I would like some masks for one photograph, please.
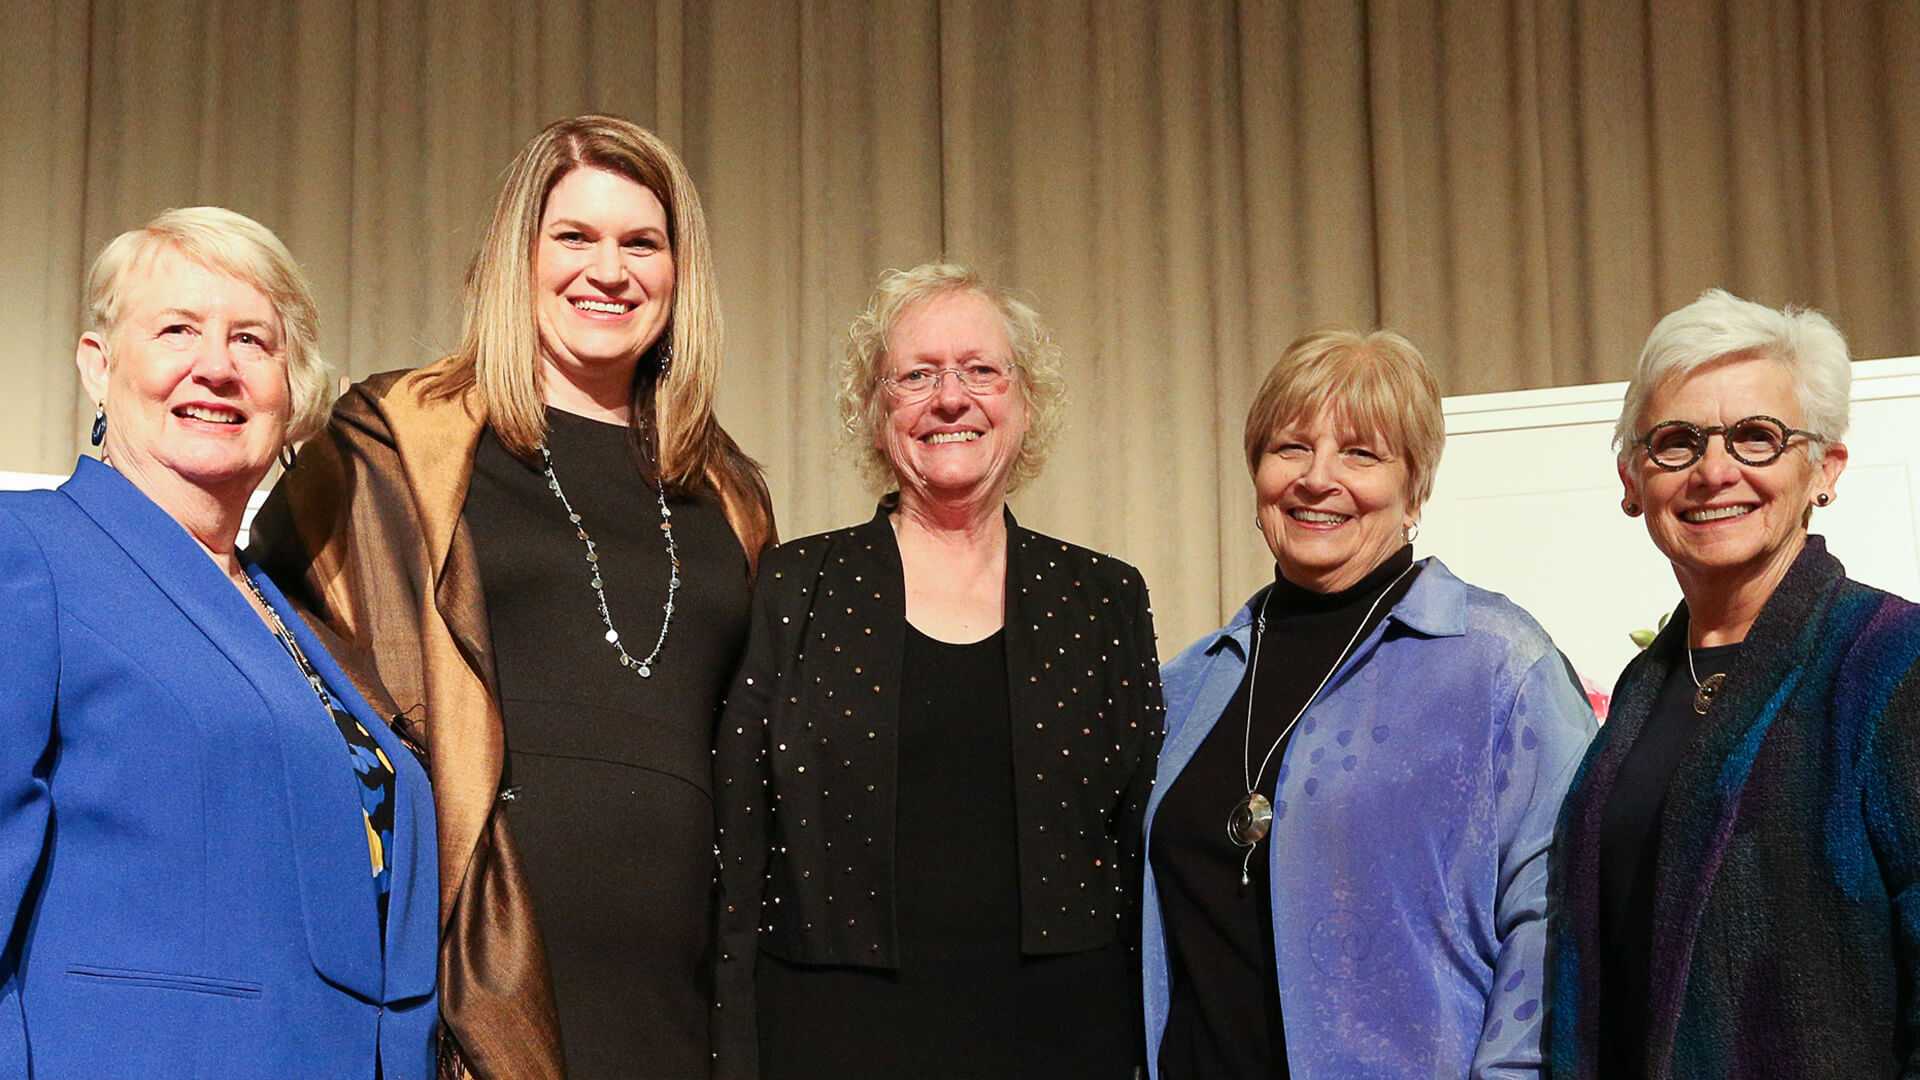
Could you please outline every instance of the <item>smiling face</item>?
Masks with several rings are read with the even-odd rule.
[[[168,246],[128,270],[120,286],[119,319],[109,338],[91,330],[82,336],[76,359],[87,394],[104,407],[109,421],[103,452],[115,467],[178,518],[174,496],[191,487],[240,507],[270,467],[286,437],[291,404],[281,323],[271,301],[252,284],[206,267]]]
[[[1016,374],[1013,385],[998,394],[970,393],[953,374],[942,376],[933,395],[911,404],[885,397],[888,413],[876,440],[898,475],[903,499],[919,499],[935,505],[995,507],[1003,498],[1027,428],[1028,408]],[[913,371],[939,372],[988,365],[1004,370],[1012,369],[1012,349],[1001,314],[990,300],[973,292],[950,292],[921,301],[901,315],[887,338],[887,375],[896,378]]]
[[[1409,468],[1379,437],[1355,433],[1328,408],[1312,418],[1287,421],[1272,435],[1254,470],[1257,520],[1284,577],[1293,584],[1322,593],[1334,592],[1353,586],[1404,544],[1402,528],[1414,520],[1408,493]]]
[[[1700,592],[1758,580],[1777,582],[1804,545],[1803,515],[1821,493],[1831,495],[1847,456],[1844,445],[1831,444],[1819,466],[1811,463],[1805,437],[1796,437],[1779,459],[1767,466],[1744,465],[1728,454],[1722,437],[1714,435],[1698,462],[1677,471],[1661,470],[1637,447],[1619,468],[1628,501],[1642,507],[1651,539],[1672,563],[1684,591],[1697,600]],[[1798,429],[1804,418],[1788,368],[1768,358],[1739,357],[1715,361],[1661,384],[1646,402],[1640,434],[1660,423],[1679,419],[1703,428],[1728,424],[1755,415],[1773,416]]]
[[[564,409],[581,396],[604,402],[625,403],[639,357],[659,338],[671,315],[675,275],[666,210],[653,190],[616,173],[583,166],[565,174],[549,193],[535,244],[533,271],[536,315],[548,402]]]

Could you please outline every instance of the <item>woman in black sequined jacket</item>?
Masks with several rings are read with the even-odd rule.
[[[879,478],[900,486],[868,523],[795,541],[765,555],[746,655],[717,735],[715,790],[720,832],[719,962],[714,1036],[720,1077],[962,1075],[1127,1076],[1142,1059],[1134,931],[1139,881],[1139,821],[1160,739],[1162,707],[1146,585],[1130,565],[1022,528],[1004,508],[1008,487],[1037,470],[1059,401],[1058,351],[1032,311],[959,266],[929,266],[885,277],[852,333],[842,405]]]

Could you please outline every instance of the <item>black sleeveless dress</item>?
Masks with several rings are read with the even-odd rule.
[[[668,637],[646,680],[621,665],[598,613],[586,553],[540,468],[512,458],[488,430],[481,438],[464,513],[481,569],[508,751],[509,821],[521,848],[552,975],[569,1078],[706,1076],[710,1070],[711,890],[715,867],[710,757],[715,710],[744,645],[748,611],[746,556],[711,492],[668,502],[682,570]],[[613,624],[636,661],[653,649],[668,593],[669,565],[654,488],[638,475],[625,427],[548,410],[553,471],[594,542]]]

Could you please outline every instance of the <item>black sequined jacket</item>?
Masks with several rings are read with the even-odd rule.
[[[899,957],[893,907],[896,738],[906,629],[904,572],[886,504],[868,523],[789,542],[763,556],[747,653],[725,705],[716,739],[715,784],[721,860],[714,1042],[722,1078],[755,1075],[754,966],[758,950],[799,963],[893,967]],[[1032,954],[1076,952],[1108,945],[1134,925],[1140,882],[1140,818],[1154,770],[1164,715],[1147,590],[1138,572],[1125,563],[1020,527],[1009,513],[1005,642],[1016,781],[1022,951]]]

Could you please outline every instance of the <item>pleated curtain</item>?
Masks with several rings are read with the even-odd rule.
[[[1832,312],[1862,358],[1920,352],[1920,4],[1905,0],[722,0],[504,2],[500,0],[4,0],[0,24],[0,470],[67,472],[92,414],[72,373],[82,271],[104,241],[169,206],[219,202],[275,228],[310,270],[323,307],[323,348],[343,375],[429,363],[456,342],[460,283],[506,163],[543,124],[580,111],[615,111],[655,128],[682,149],[713,221],[729,344],[720,415],[767,470],[786,537],[865,518],[872,498],[838,448],[831,365],[877,272],[942,256],[970,262],[1028,294],[1068,352],[1070,425],[1044,475],[1012,500],[1023,523],[1128,558],[1147,573],[1166,655],[1223,619],[1270,571],[1239,446],[1250,391],[1287,340],[1319,325],[1392,326],[1421,345],[1451,394],[1623,379],[1652,321],[1709,285]]]

